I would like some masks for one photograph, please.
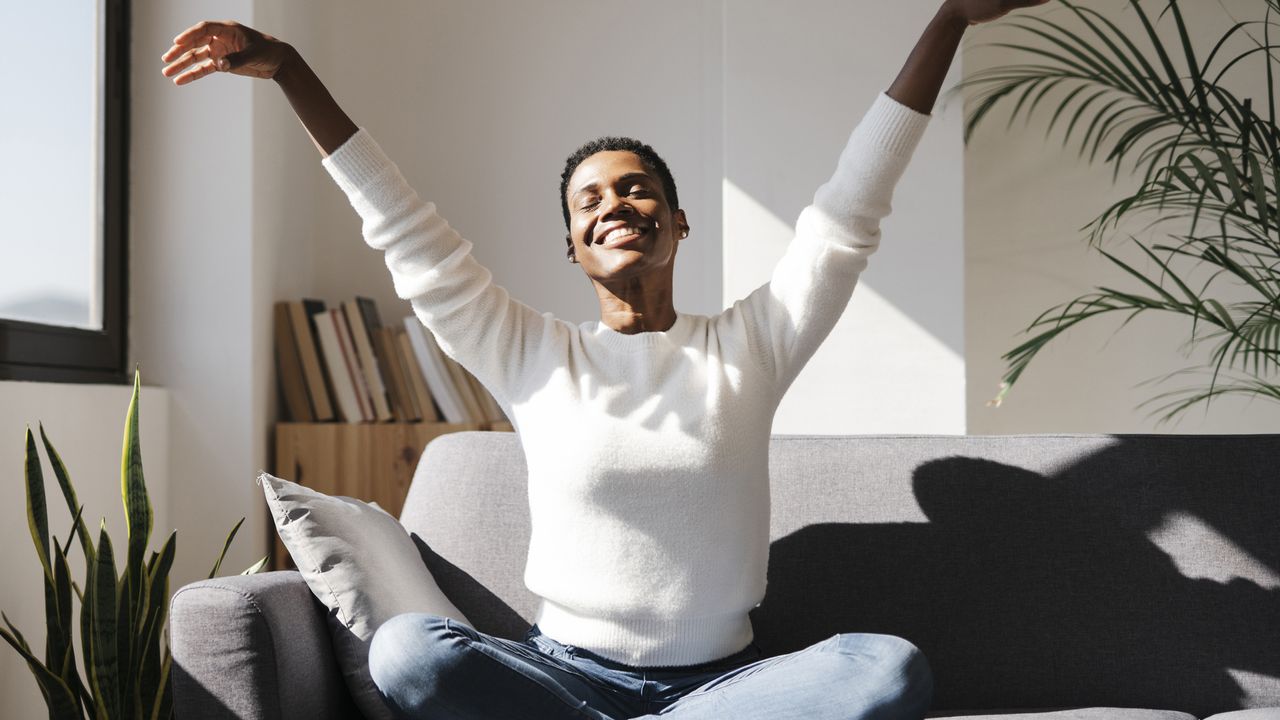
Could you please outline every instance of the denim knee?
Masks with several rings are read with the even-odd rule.
[[[379,627],[371,641],[368,660],[369,673],[379,690],[396,708],[408,712],[430,706],[442,689],[447,688],[450,666],[458,661],[459,655],[446,640],[454,631],[449,629],[444,617],[422,613],[409,613],[396,616]]]
[[[863,681],[870,679],[866,674],[868,670],[882,685],[882,702],[866,718],[922,719],[931,705],[933,690],[933,677],[928,661],[918,647],[909,641],[891,634],[838,634],[830,641],[836,651],[857,659]]]

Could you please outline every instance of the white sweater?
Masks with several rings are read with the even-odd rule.
[[[414,312],[448,354],[473,373],[495,396],[518,432],[527,459],[532,531],[524,582],[543,601],[535,621],[549,637],[631,666],[681,666],[708,662],[740,651],[754,639],[748,614],[765,596],[770,522],[768,450],[774,413],[781,397],[844,312],[859,275],[880,241],[879,221],[890,213],[891,194],[930,119],[880,93],[850,137],[833,175],[798,218],[795,236],[767,282],[714,317],[681,313],[669,330],[624,335],[596,321],[574,325],[515,301],[471,255],[472,246],[439,216],[433,203],[422,201],[363,127],[322,162],[361,217],[366,244],[383,252],[398,296],[411,301]]]

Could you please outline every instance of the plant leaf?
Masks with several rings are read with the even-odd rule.
[[[46,498],[42,470],[33,435],[28,426],[25,437],[25,468],[27,513],[30,532],[47,583],[53,583],[53,574],[50,557]]]
[[[240,573],[242,575],[247,575],[256,574],[262,571],[268,563],[269,556],[265,556],[250,566]]]
[[[126,575],[130,580],[125,594],[131,607],[139,607],[145,602],[144,559],[152,528],[153,516],[144,478],[140,445],[139,420],[140,372],[135,368],[134,386],[126,420],[122,453],[121,488],[125,511],[128,540]],[[134,617],[135,624],[141,621]]]
[[[91,634],[92,664],[91,687],[106,718],[121,718],[120,678],[118,623],[118,589],[112,544],[103,521],[100,531],[98,545],[98,556],[93,575],[89,600],[86,605],[91,607]]]
[[[216,576],[228,550],[238,531],[245,520],[243,516],[233,527],[225,541],[221,551],[208,577],[210,579]]]
[[[94,561],[94,548],[90,534],[81,514],[83,507],[78,501],[74,487],[64,463],[48,437],[41,422],[39,428],[42,442],[67,506],[69,512],[74,518],[73,527],[80,538],[82,551],[88,564]]]

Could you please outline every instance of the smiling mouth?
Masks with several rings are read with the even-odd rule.
[[[636,226],[625,226],[612,230],[604,236],[600,244],[605,248],[612,248],[632,242],[638,239],[648,232],[647,228]]]

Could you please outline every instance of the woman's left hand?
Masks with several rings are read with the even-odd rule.
[[[1022,8],[1045,4],[1050,0],[945,0],[945,6],[951,10],[957,17],[964,20],[970,25],[974,25],[995,20],[1014,10]]]

